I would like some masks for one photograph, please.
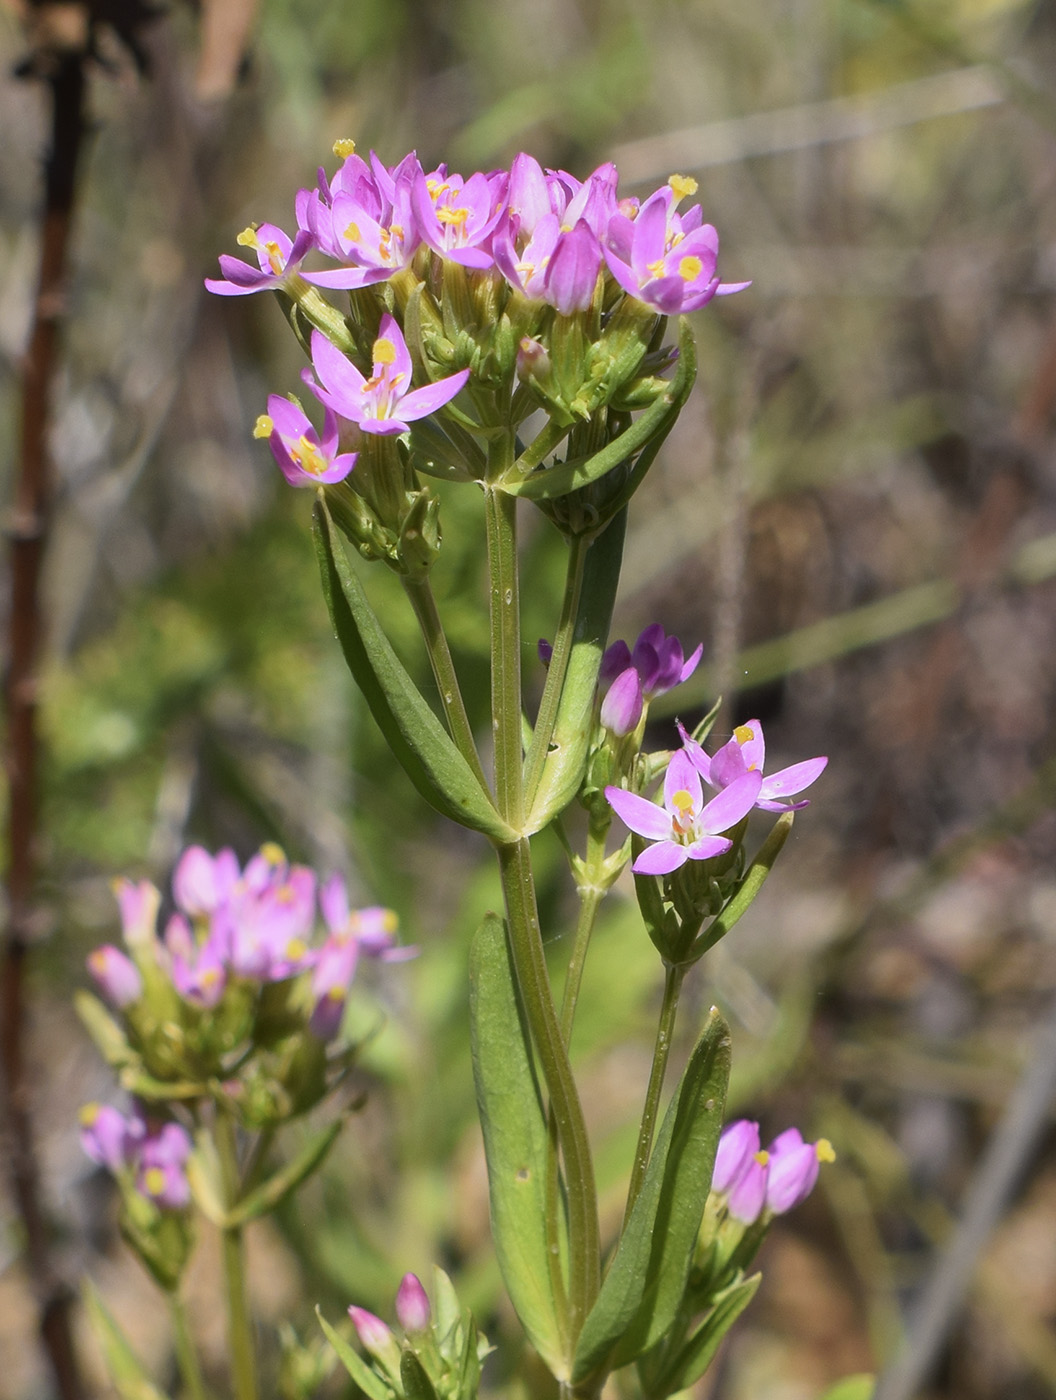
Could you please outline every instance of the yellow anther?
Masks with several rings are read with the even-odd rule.
[[[680,790],[673,794],[672,801],[673,804],[683,818],[693,811],[693,800],[691,794],[686,790]]]
[[[304,957],[308,951],[307,946],[303,940],[299,938],[292,938],[288,944],[286,950],[286,956],[291,961],[297,961]]]
[[[288,447],[289,455],[296,465],[309,474],[317,475],[326,469],[326,460],[317,446],[308,439],[306,435],[302,435],[296,442]],[[283,854],[281,861],[273,863],[279,864],[286,859]]]
[[[672,174],[668,180],[668,184],[674,193],[677,202],[686,197],[695,194],[698,189],[698,183],[693,177],[689,177],[678,174]]]
[[[331,1001],[340,1002],[344,1000],[345,996],[345,988],[339,985],[335,985],[328,989],[326,995]]]
[[[79,1111],[78,1118],[81,1125],[86,1128],[92,1127],[98,1119],[100,1111],[100,1106],[98,1102],[90,1102],[82,1107]]]
[[[274,430],[274,423],[270,416],[266,414],[260,414],[257,419],[253,431],[253,437],[257,439],[262,439],[269,438]]]
[[[285,262],[280,246],[272,240],[265,243],[264,247],[270,267],[273,273],[278,274],[284,270]]]
[[[361,232],[359,227],[354,221],[349,223],[344,232],[343,236],[347,242],[358,243],[361,239]]]
[[[815,1144],[815,1152],[819,1162],[831,1163],[836,1160],[836,1154],[829,1140],[821,1137]]]
[[[703,264],[700,258],[690,254],[680,260],[678,266],[679,274],[685,282],[695,281],[701,274],[703,270]]]
[[[350,138],[342,138],[335,141],[332,148],[334,155],[342,159],[346,158],[354,153],[356,148],[356,144],[354,140]]]
[[[150,1167],[143,1173],[143,1184],[148,1194],[152,1196],[160,1196],[165,1189],[166,1179],[164,1171],[159,1167]]]
[[[221,974],[220,970],[215,967],[207,967],[201,974],[201,981],[203,988],[207,989],[213,986],[220,980]]]
[[[651,278],[658,279],[663,277],[666,271],[664,260],[661,259],[646,265]]]
[[[434,179],[430,179],[426,181],[428,194],[429,193],[431,199],[435,201],[444,192],[449,188],[449,184]]]
[[[755,736],[750,727],[746,725],[738,725],[733,732],[733,736],[737,740],[738,744],[742,746],[753,740]]]
[[[463,226],[467,222],[469,215],[468,209],[461,207],[452,208],[446,206],[436,209],[436,217],[440,223],[452,226]]]
[[[260,854],[269,865],[277,866],[286,864],[286,856],[284,850],[276,842],[265,842],[260,849]]]
[[[761,1166],[767,1166],[771,1155],[765,1150],[761,1150],[754,1154],[754,1160]]]
[[[256,247],[258,243],[257,233],[255,228],[249,226],[237,235],[236,241],[240,246],[251,247]]]
[[[396,348],[392,340],[386,337],[381,337],[374,342],[372,353],[374,364],[391,365],[395,363],[397,356]]]

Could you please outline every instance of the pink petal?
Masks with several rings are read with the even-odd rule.
[[[623,822],[630,830],[651,840],[659,840],[671,836],[671,821],[669,813],[654,803],[638,795],[610,785],[605,790],[606,799]]]
[[[828,761],[827,757],[816,757],[784,768],[764,779],[760,795],[763,799],[772,800],[778,797],[799,793],[815,781],[826,767]]]
[[[674,799],[676,794],[682,791],[688,792],[692,803],[692,809],[695,813],[700,811],[703,795],[700,777],[689,756],[684,750],[677,750],[671,759],[664,779],[664,797],[665,805],[669,813],[675,811]]]
[[[660,875],[667,874],[681,867],[691,857],[687,848],[672,841],[661,841],[645,850],[637,859],[632,866],[634,872],[642,874]]]
[[[762,775],[752,771],[725,788],[705,806],[699,817],[702,828],[713,833],[721,833],[729,829],[742,819],[754,805],[761,786]]]

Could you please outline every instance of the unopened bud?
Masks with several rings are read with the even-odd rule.
[[[397,1318],[404,1331],[410,1333],[424,1332],[429,1326],[431,1318],[430,1302],[422,1284],[414,1273],[408,1272],[402,1279],[396,1297],[395,1309]]]

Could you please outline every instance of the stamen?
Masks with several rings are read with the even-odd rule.
[[[683,819],[691,813],[693,809],[693,800],[691,794],[686,790],[679,790],[672,796],[672,803]]]
[[[665,274],[665,264],[663,258],[646,265],[651,278],[657,279],[662,278]]]
[[[150,1196],[160,1196],[165,1189],[166,1179],[164,1171],[159,1167],[150,1167],[143,1174],[143,1185]]]
[[[469,216],[469,210],[463,207],[452,208],[445,206],[436,209],[437,220],[442,224],[461,227],[465,225]]]
[[[754,734],[750,727],[746,725],[738,725],[732,733],[741,747],[755,738]]]
[[[286,956],[291,961],[297,961],[304,957],[307,952],[307,946],[303,940],[299,938],[292,938],[288,944],[286,950]]]
[[[350,138],[342,138],[335,141],[332,148],[334,155],[342,159],[346,158],[354,153],[356,148],[356,144],[354,140]]]
[[[285,264],[281,250],[278,244],[273,240],[265,243],[264,248],[273,273],[281,273],[284,269]]]
[[[692,282],[699,278],[703,270],[703,263],[699,257],[691,255],[682,258],[678,266],[679,274],[685,282]]]
[[[236,241],[240,246],[249,247],[256,247],[258,243],[257,233],[255,228],[249,226],[237,235]]]
[[[815,1152],[819,1162],[831,1163],[836,1161],[836,1154],[829,1140],[825,1138],[821,1138],[815,1144]]]
[[[100,1104],[97,1102],[92,1102],[83,1106],[79,1111],[78,1117],[80,1122],[83,1127],[88,1128],[92,1127],[99,1117],[100,1111]]]
[[[675,196],[676,203],[688,196],[695,194],[698,189],[698,183],[694,178],[672,173],[668,180],[668,184]]]
[[[359,226],[354,222],[350,222],[344,231],[343,237],[350,243],[357,243],[361,241],[361,232]]]
[[[770,1155],[766,1150],[761,1150],[754,1154],[754,1160],[761,1166],[767,1166],[769,1161]]]
[[[286,863],[286,856],[284,850],[276,842],[268,842],[261,846],[260,851],[261,855],[269,865],[278,866]]]
[[[267,414],[260,414],[257,419],[253,431],[253,437],[257,439],[262,439],[269,438],[274,430],[274,424],[272,419]]]
[[[397,354],[395,346],[392,340],[386,337],[381,337],[375,341],[372,352],[374,364],[390,365],[395,363]]]

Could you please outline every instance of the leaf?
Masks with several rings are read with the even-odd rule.
[[[620,571],[626,524],[626,511],[621,511],[591,544],[586,557],[570,653],[554,725],[536,792],[525,796],[531,806],[525,823],[525,835],[541,830],[572,801],[581,786],[594,726],[594,703],[601,660],[607,642]],[[530,768],[533,756],[530,751],[526,767]]]
[[[493,1237],[504,1282],[518,1316],[532,1344],[555,1373],[567,1365],[562,1323],[554,1292],[546,1226],[547,1121],[531,1055],[529,1033],[519,1004],[503,923],[495,914],[488,914],[474,937],[470,957],[470,1013],[474,1079],[487,1159]]]
[[[622,433],[598,452],[589,457],[539,469],[521,481],[505,479],[500,487],[511,494],[539,501],[559,498],[596,481],[637,453],[649,454],[644,463],[636,463],[631,475],[633,480],[621,493],[621,505],[625,503],[636,488],[664,438],[675,422],[694,382],[696,370],[695,344],[689,322],[682,317],[680,333],[680,353],[676,372],[667,389]]]
[[[97,997],[82,988],[74,992],[74,1008],[82,1023],[105,1061],[113,1067],[119,1068],[130,1063],[136,1058],[120,1026]]]
[[[323,1161],[344,1125],[343,1117],[316,1133],[286,1166],[255,1188],[227,1213],[226,1224],[228,1228],[237,1227],[275,1209],[288,1194],[302,1183]]]
[[[188,1159],[185,1170],[188,1182],[195,1204],[210,1222],[221,1228],[227,1227],[230,1222],[224,1199],[221,1167],[216,1146],[211,1134],[204,1128],[195,1133],[195,1148]]]
[[[687,1388],[702,1376],[711,1364],[727,1332],[753,1298],[763,1275],[757,1274],[724,1290],[714,1299],[712,1307],[696,1331],[673,1361],[667,1366],[652,1387],[642,1384],[646,1393],[666,1396]]]
[[[364,1361],[353,1348],[332,1326],[323,1315],[317,1305],[316,1314],[322,1330],[348,1373],[357,1386],[373,1400],[391,1400],[392,1391]]]
[[[721,1129],[730,1064],[729,1031],[720,1013],[713,1008],[667,1111],[651,1155],[642,1188],[604,1278],[600,1293],[578,1340],[572,1381],[584,1380],[604,1364],[611,1368],[630,1362],[654,1345],[669,1328],[683,1299],[694,1248],[710,1186],[715,1153]]]
[[[687,962],[693,963],[725,936],[747,911],[761,889],[791,831],[795,812],[789,811],[780,816],[740,882],[736,893],[721,914],[698,938],[691,949]]]
[[[404,1350],[401,1359],[400,1374],[406,1400],[437,1400],[437,1392],[418,1357],[412,1351]]]
[[[86,1279],[83,1286],[84,1302],[92,1325],[102,1347],[107,1369],[121,1400],[166,1400],[164,1394],[153,1382],[94,1285]]]
[[[820,1400],[872,1400],[876,1386],[876,1377],[868,1373],[859,1373],[842,1379],[824,1393]]]
[[[315,533],[324,593],[345,659],[393,753],[421,794],[441,813],[502,843],[516,839],[516,835],[498,814],[487,793],[394,652],[336,536],[329,512],[321,499],[315,505]]]

